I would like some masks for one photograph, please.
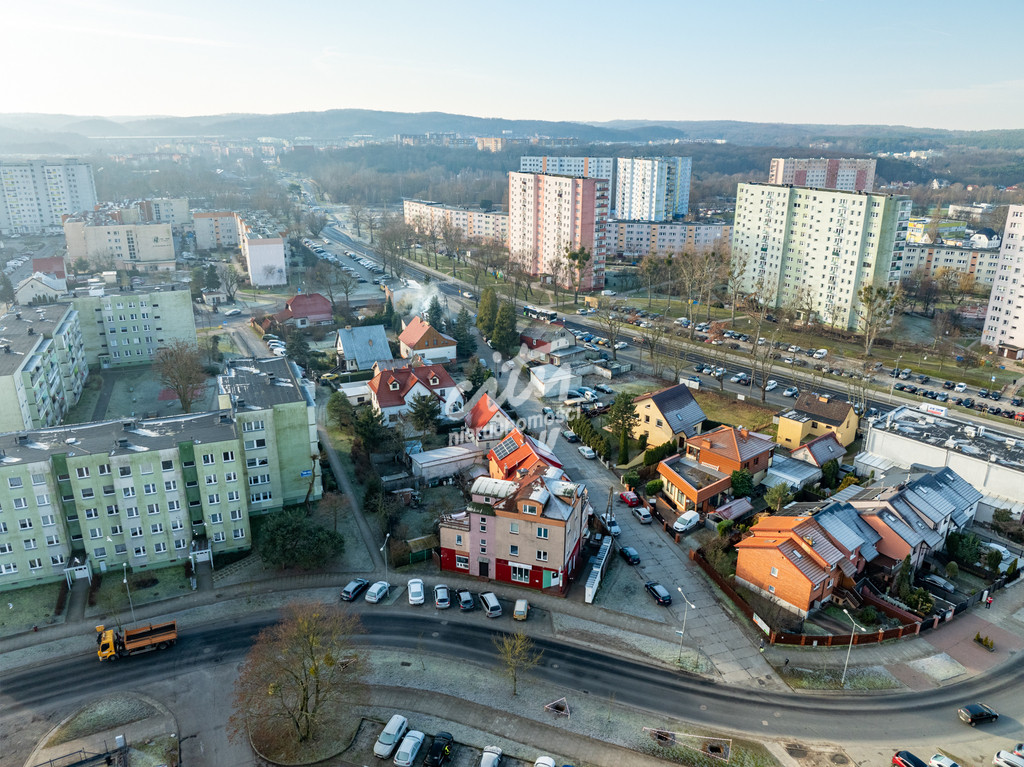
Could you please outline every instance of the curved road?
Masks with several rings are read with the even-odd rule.
[[[999,722],[987,727],[986,734],[1010,739],[1019,734],[1024,670],[1021,664],[931,692],[862,695],[781,693],[728,686],[536,636],[535,645],[544,652],[541,664],[533,674],[543,675],[546,681],[585,694],[708,726],[747,733],[846,743],[877,742],[880,737],[893,741],[948,740],[952,729],[968,730],[956,720],[955,708],[967,701],[983,699],[1003,714]],[[149,684],[216,666],[238,664],[258,631],[278,618],[276,612],[264,612],[239,621],[184,634],[174,649],[101,664],[91,653],[0,677],[0,699],[7,719],[69,698],[69,679],[84,696],[121,689],[143,689]],[[366,633],[359,641],[379,646],[443,655],[485,665],[497,664],[489,627],[432,616],[362,612]]]

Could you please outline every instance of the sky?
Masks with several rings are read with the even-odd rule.
[[[35,112],[109,116],[274,113],[351,108],[409,112],[437,111],[488,117],[595,122],[622,119],[904,125],[964,129],[1024,128],[1024,72],[1019,53],[1024,11],[1022,0],[990,0],[981,3],[905,0],[678,0],[671,2],[561,0],[498,2],[374,0],[178,0],[159,4],[129,0],[36,0],[6,4],[2,16],[6,34],[0,50],[0,113]]]

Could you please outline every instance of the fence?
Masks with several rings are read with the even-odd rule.
[[[716,571],[704,557],[701,549],[690,551],[690,556],[702,569],[752,622],[755,614],[753,609],[721,574]]]

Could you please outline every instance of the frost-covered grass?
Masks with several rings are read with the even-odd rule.
[[[882,666],[858,667],[850,667],[846,674],[845,683],[842,683],[842,668],[814,669],[802,668],[790,666],[782,673],[782,677],[793,689],[826,690],[878,690],[899,689],[905,686]]]
[[[130,694],[118,693],[89,704],[61,725],[50,738],[46,746],[51,747],[97,733],[112,729],[159,714],[159,711],[146,702]]]
[[[129,759],[132,767],[159,767],[164,764],[168,767],[176,767],[179,763],[179,747],[177,738],[168,734],[140,744],[133,744],[129,751]]]
[[[12,634],[27,630],[31,630],[32,626],[41,626],[54,622],[63,622],[63,616],[53,617],[60,583],[51,583],[26,588],[0,592],[0,635]]]

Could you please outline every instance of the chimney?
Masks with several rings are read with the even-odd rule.
[[[749,433],[748,429],[744,427],[740,427],[739,432],[740,437],[745,440],[749,439]]]
[[[117,440],[117,446],[123,449],[128,447],[129,443],[128,439],[121,438]]]
[[[238,398],[235,404],[237,409],[241,409],[241,408],[245,407],[245,400],[242,398]]]
[[[345,328],[346,331],[350,331],[352,330],[352,326],[350,325],[346,325]]]

